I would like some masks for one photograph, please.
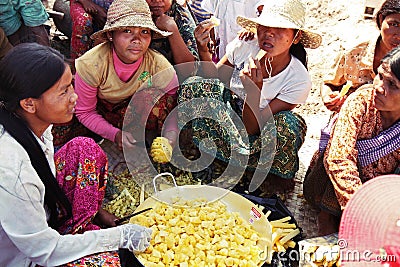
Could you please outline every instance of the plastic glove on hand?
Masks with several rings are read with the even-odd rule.
[[[150,153],[154,161],[160,163],[166,163],[170,161],[172,156],[172,147],[170,144],[168,139],[164,137],[158,137],[154,139],[152,144],[151,147]]]
[[[150,244],[151,237],[152,233],[152,229],[135,224],[128,223],[120,226],[118,226],[121,231],[120,248],[125,248],[132,252],[143,252]]]

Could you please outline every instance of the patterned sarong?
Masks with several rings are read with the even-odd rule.
[[[304,141],[307,127],[303,118],[291,111],[285,111],[274,114],[273,121],[265,123],[259,135],[248,136],[241,119],[241,115],[236,112],[242,108],[234,106],[239,102],[233,100],[231,92],[217,79],[204,79],[200,77],[191,77],[181,85],[178,95],[178,121],[180,128],[184,127],[185,123],[191,120],[191,126],[193,130],[193,140],[200,150],[210,154],[216,153],[216,158],[226,162],[254,169],[266,169],[268,165],[271,166],[269,172],[278,176],[289,179],[294,178],[295,174],[299,168],[298,152]],[[194,100],[195,108],[183,104]],[[201,142],[206,139],[211,139],[214,144]],[[264,156],[259,157],[262,150]]]
[[[65,193],[72,206],[72,217],[57,229],[61,234],[77,234],[87,231],[100,229],[100,227],[93,224],[92,220],[101,206],[103,201],[107,179],[108,165],[107,156],[97,144],[91,138],[78,137],[73,139],[66,144],[55,153],[56,177],[59,184]],[[70,267],[100,266],[109,267],[116,267],[120,266],[120,261],[117,250],[90,255],[64,265]]]

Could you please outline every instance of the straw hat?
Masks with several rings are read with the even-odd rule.
[[[155,34],[152,38],[159,38],[168,36],[172,34],[171,32],[163,31],[157,28],[152,19],[150,9],[146,1],[144,0],[115,0],[110,6],[108,10],[107,16],[107,20],[103,29],[95,33],[90,37],[93,39],[106,39],[106,33],[111,31],[120,30],[129,27],[137,27],[150,28]]]
[[[342,262],[341,266],[384,266],[382,263],[370,261],[378,257],[385,255],[396,255],[396,262],[385,262],[392,266],[400,266],[400,198],[399,194],[400,190],[400,175],[384,175],[373,179],[363,184],[361,188],[355,193],[348,203],[343,213],[339,231],[339,239],[338,244],[341,248],[341,253],[340,255]],[[360,260],[356,259],[354,255],[359,256]]]
[[[322,38],[320,34],[313,32],[304,28],[305,26],[305,8],[299,0],[273,0],[271,1],[265,1],[264,4],[263,10],[259,17],[255,18],[247,18],[240,16],[237,17],[237,24],[250,31],[256,33],[257,29],[257,25],[261,25],[269,27],[300,29],[303,33],[300,42],[307,48],[317,48],[321,44]]]

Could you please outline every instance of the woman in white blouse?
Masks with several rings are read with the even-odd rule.
[[[100,230],[99,225],[115,226],[114,217],[104,213],[98,205],[93,209],[94,199],[99,203],[106,184],[107,160],[100,148],[90,139],[80,138],[72,142],[67,151],[62,148],[54,155],[52,142],[51,127],[52,123],[64,123],[72,118],[77,97],[72,86],[72,75],[68,66],[64,63],[62,55],[54,49],[34,43],[26,43],[14,47],[0,62],[0,221],[0,266],[56,266],[68,263],[89,255],[97,254],[97,258],[110,258],[118,262],[118,255],[116,251],[120,248],[125,248],[131,251],[144,251],[149,244],[152,230],[138,225],[130,224]],[[92,158],[92,164],[80,169],[83,165],[76,161],[76,157],[89,159],[90,155],[85,154],[92,151],[97,158]],[[72,168],[71,162],[75,162],[76,171],[67,175],[66,167]],[[75,199],[80,195],[85,199]],[[59,234],[60,229],[67,234]],[[85,149],[74,149],[82,146]],[[86,216],[88,210],[91,216]]]

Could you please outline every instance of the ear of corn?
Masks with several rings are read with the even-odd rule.
[[[346,84],[344,85],[343,86],[339,94],[340,97],[342,97],[346,95],[349,90],[352,86],[352,84],[353,86],[352,81],[348,80]]]
[[[166,163],[170,161],[172,156],[172,147],[170,144],[168,139],[164,137],[158,137],[153,140],[150,151],[151,156],[155,162],[160,163]]]

